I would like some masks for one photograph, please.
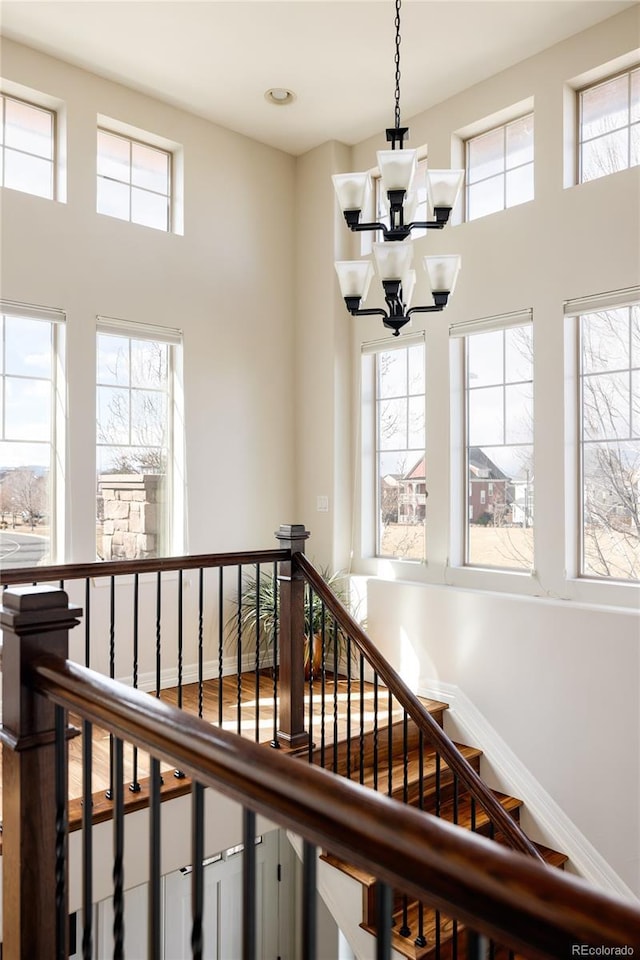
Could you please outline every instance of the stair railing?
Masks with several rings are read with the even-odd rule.
[[[389,888],[397,887],[420,899],[427,899],[472,929],[536,960],[599,953],[632,955],[640,946],[640,909],[591,889],[583,881],[547,869],[532,860],[328,772],[277,753],[68,660],[68,631],[78,623],[82,611],[69,604],[64,590],[29,588],[5,591],[0,620],[4,635],[3,692],[5,705],[3,783],[5,809],[3,858],[4,950],[14,960],[63,960],[67,955],[69,864],[67,853],[67,710],[113,733],[115,766],[122,767],[123,741],[131,742],[154,757],[150,808],[148,957],[158,960],[161,924],[159,759],[167,760],[192,777],[192,957],[201,960],[207,931],[203,913],[204,791],[208,787],[240,803],[244,809],[243,960],[256,960],[255,819],[256,812],[304,838],[303,957],[316,960],[315,881],[317,847],[325,848],[379,877],[382,904],[389,904]],[[117,776],[113,830],[114,959],[124,958],[125,907],[123,781]],[[93,932],[91,924],[92,830],[89,812],[82,883],[85,911],[82,956],[93,957]],[[378,960],[390,958],[390,915],[387,908],[379,913]],[[484,945],[474,933],[470,957],[480,957]]]
[[[433,746],[436,753],[436,780],[441,779],[443,763],[451,770],[454,778],[453,819],[456,823],[458,783],[466,788],[473,799],[485,812],[496,830],[506,838],[512,848],[540,861],[541,855],[516,822],[505,810],[491,791],[419,699],[380,652],[356,620],[339,601],[310,561],[302,552],[296,552],[292,559],[293,565],[328,611],[336,629],[342,632],[347,642],[347,682],[351,681],[352,664],[355,659],[361,682],[367,666],[373,671],[374,725],[373,742],[375,778],[375,754],[380,748],[376,717],[380,696],[380,681],[385,686],[389,702],[387,734],[392,735],[392,710],[390,704],[392,697],[402,708],[403,739],[406,739],[407,718],[411,719],[417,726],[422,739]],[[310,717],[313,713],[314,685],[321,684],[320,697],[326,684],[326,659],[323,652],[321,675],[315,681],[311,676],[309,685]],[[360,725],[357,737],[362,741],[364,732],[362,722],[365,707],[362,703],[359,711]],[[388,762],[388,774],[391,770],[391,748],[385,745]],[[438,795],[435,797],[435,814],[440,815]],[[406,768],[403,786],[403,798],[406,803]],[[326,630],[322,630],[319,642],[323,644],[326,639]],[[320,718],[321,739],[324,735],[324,721]],[[310,746],[310,760],[315,759]],[[364,688],[360,682],[360,697]],[[326,712],[321,705],[321,717]]]

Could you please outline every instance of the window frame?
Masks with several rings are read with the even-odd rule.
[[[0,422],[0,441],[12,443],[35,443],[48,446],[50,453],[48,488],[49,543],[47,559],[40,562],[44,567],[65,562],[65,529],[67,441],[66,314],[62,310],[11,301],[0,300],[0,316],[49,323],[51,338],[51,372],[49,377],[29,378],[49,381],[50,402],[49,439],[45,441],[21,440],[7,440],[4,436],[5,420],[5,407],[3,397],[0,403],[3,418]],[[4,379],[6,375],[2,369],[0,381],[4,395]]]
[[[632,73],[640,73],[640,64],[636,64],[606,75],[601,76],[589,83],[577,87],[575,91],[575,139],[576,149],[575,168],[576,184],[580,185],[622,172],[640,164],[631,164],[631,128],[632,124],[631,113],[631,101],[630,90]],[[582,134],[583,94],[625,76],[628,78],[629,93],[628,104],[628,120],[624,127],[616,129],[629,129],[628,146],[628,162],[626,166],[618,170],[587,180],[583,180],[583,144],[593,142],[607,135],[603,134],[584,140]],[[640,124],[640,119],[634,122]]]
[[[59,199],[58,169],[59,165],[59,147],[58,138],[59,132],[58,113],[56,109],[7,92],[0,88],[0,121],[2,137],[0,144],[0,151],[2,155],[0,187],[55,202]],[[51,166],[51,193],[47,196],[30,191],[20,190],[14,187],[5,186],[5,175],[6,165],[5,161],[6,141],[6,100],[18,103],[40,112],[48,114],[51,118],[51,159],[16,148],[10,147],[8,148],[20,154],[49,162]]]
[[[175,184],[174,180],[175,162],[174,151],[168,147],[160,146],[153,142],[153,138],[146,140],[99,123],[96,129],[96,211],[100,216],[104,216],[152,229],[160,233],[170,234],[174,232],[175,208]],[[134,186],[131,177],[133,167],[132,156],[132,148],[134,144],[163,154],[167,157],[167,194],[144,187],[135,187],[154,196],[166,198],[167,203],[167,210],[166,227],[154,227],[132,219],[132,191]],[[126,142],[129,146],[129,180],[125,181],[98,173],[97,164],[100,155],[98,148],[99,137],[101,133]],[[128,187],[129,215],[127,219],[105,213],[97,209],[98,195],[98,184],[100,180],[121,184]]]
[[[464,152],[465,183],[464,188],[464,222],[473,222],[500,212],[517,207],[535,200],[535,113],[532,107],[523,113],[519,113],[503,121],[486,127],[464,138],[463,142]],[[475,181],[471,184],[469,179],[470,165],[470,147],[473,142],[499,130],[503,131],[503,168],[501,172]],[[507,128],[530,117],[533,123],[533,160],[510,168],[506,167],[507,152],[506,148]],[[469,199],[470,188],[478,183],[496,179],[499,175],[502,179],[502,190],[503,204],[500,208],[473,218],[469,217],[470,204]],[[533,170],[534,182],[534,194],[532,198],[517,204],[507,204],[507,173],[513,170],[522,169],[527,166],[531,166]]]
[[[166,451],[167,460],[164,528],[161,542],[157,544],[155,557],[159,559],[170,556],[181,555],[186,551],[186,503],[184,486],[176,482],[179,475],[184,477],[186,457],[184,437],[183,384],[183,335],[180,329],[98,316],[96,326],[96,372],[94,383],[96,402],[96,426],[95,441],[96,463],[96,481],[100,473],[98,467],[98,452],[101,447],[141,446],[137,444],[99,443],[98,438],[98,391],[101,386],[114,386],[114,384],[102,384],[98,379],[99,336],[111,336],[129,340],[129,352],[131,348],[131,341],[147,341],[161,343],[167,346],[167,366],[166,413],[167,436]],[[129,379],[127,391],[147,389],[144,387],[133,387]]]

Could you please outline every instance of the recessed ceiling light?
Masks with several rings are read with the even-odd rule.
[[[272,104],[280,106],[289,104],[295,101],[296,97],[295,93],[284,88],[271,88],[264,93],[264,95],[266,100]]]

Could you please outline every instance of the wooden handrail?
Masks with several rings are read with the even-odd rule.
[[[294,561],[344,632],[354,640],[358,648],[411,718],[424,733],[450,768],[484,809],[494,823],[510,842],[513,848],[541,861],[541,855],[516,822],[504,809],[480,777],[459,751],[455,745],[395,670],[381,654],[362,628],[343,606],[307,557],[296,553]]]
[[[540,960],[571,957],[576,944],[640,948],[640,908],[592,889],[582,880],[547,868],[527,857],[405,805],[323,769],[299,763],[181,711],[172,706],[60,657],[44,656],[32,663],[31,679],[34,689],[63,707],[170,762],[196,779],[389,883],[452,916],[510,948]]]
[[[83,564],[65,564],[53,566],[46,565],[26,568],[22,567],[4,569],[0,570],[0,583],[4,585],[104,577],[174,571],[192,569],[285,561],[290,557],[290,551],[279,549],[235,552],[115,561],[99,561]]]

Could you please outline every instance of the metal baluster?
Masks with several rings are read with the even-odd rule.
[[[152,757],[150,767],[150,795],[149,808],[150,826],[149,849],[149,888],[148,931],[149,957],[153,960],[160,960],[161,954],[161,920],[162,914],[161,891],[161,834],[160,811],[160,788],[161,784],[159,760]]]
[[[302,956],[307,960],[315,960],[317,954],[316,950],[317,930],[317,903],[316,880],[316,847],[304,839],[303,848],[303,878],[302,901]]]
[[[419,809],[424,811],[424,759],[423,755],[424,745],[424,737],[423,732],[420,728],[419,732],[418,751],[419,749],[418,765],[419,763],[418,772],[419,786],[418,801]],[[426,947],[427,941],[424,935],[424,906],[421,900],[418,904],[418,934],[415,940],[416,947]]]
[[[334,679],[333,688],[334,692],[333,697],[333,772],[337,772],[338,766],[337,762],[338,758],[338,661],[338,625],[334,619],[333,624],[333,671]]]
[[[115,576],[110,576],[110,612],[109,635],[109,675],[112,680],[115,676]],[[113,780],[114,758],[114,739],[113,734],[109,733],[109,754],[110,758],[109,767],[109,786],[105,795],[108,800],[113,799],[113,792],[114,784]]]
[[[308,661],[309,675],[308,679],[309,689],[309,732],[308,755],[309,764],[313,762],[313,751],[314,747],[313,736],[313,682],[314,678],[313,674],[314,648],[313,613],[314,595],[311,586],[307,584],[308,594],[308,607],[309,611],[308,620],[308,624],[305,625],[308,630]]]
[[[224,665],[223,661],[224,641],[224,628],[223,624],[224,610],[224,568],[221,566],[218,573],[218,724],[221,728],[223,724],[223,683]],[[201,570],[201,579],[204,573]]]
[[[321,609],[321,634],[320,638],[321,646],[321,654],[320,658],[321,662],[321,685],[320,699],[321,715],[320,721],[321,731],[320,764],[324,769],[325,765],[325,723],[326,663],[326,648],[325,641],[326,619],[326,609],[323,601]]]
[[[241,735],[242,693],[242,593],[242,565],[238,565],[238,575],[237,592],[238,602],[237,629],[237,661],[236,666],[237,672],[236,676],[237,698],[236,709],[237,733]]]
[[[204,789],[202,785],[194,781],[192,784],[191,797],[192,864],[191,899],[192,919],[191,948],[193,960],[202,960],[203,946],[204,870],[203,864],[204,852]]]
[[[453,823],[457,825],[459,820],[459,782],[457,774],[453,774]]]
[[[436,909],[435,914],[435,960],[440,960],[441,954],[441,918],[440,911]]]
[[[392,761],[393,755],[393,697],[390,689],[388,692],[388,754],[389,758],[388,773],[388,795],[392,797],[393,791],[393,765]]]
[[[161,616],[162,592],[161,572],[157,571],[157,576],[156,615],[156,687],[155,694],[156,698],[160,698],[161,686]]]
[[[467,946],[466,955],[469,960],[482,960],[485,956],[485,938],[478,934],[476,931],[468,930],[467,935]],[[508,960],[514,960],[514,955],[513,951],[509,951]]]
[[[113,953],[114,960],[124,960],[124,815],[123,782],[123,741],[115,738],[114,747],[114,769],[113,773],[114,791],[113,848],[113,908],[114,912],[113,925],[114,948]]]
[[[373,686],[373,705],[374,721],[373,734],[373,789],[378,790],[378,674],[374,671]],[[391,762],[391,758],[389,758],[389,763]]]
[[[178,681],[177,704],[179,709],[183,709],[183,570],[178,570],[178,601],[177,605],[178,627]],[[174,769],[174,777],[177,779],[185,779],[185,773],[179,769]]]
[[[376,885],[376,910],[377,928],[376,951],[376,960],[390,960],[391,954],[392,903],[392,890],[388,884],[378,881]]]
[[[55,847],[55,891],[56,913],[56,960],[67,960],[67,929],[68,919],[66,905],[67,839],[68,828],[67,815],[67,800],[66,711],[61,707],[56,705],[55,710],[55,803],[56,807],[55,830],[56,834]]]
[[[458,956],[458,923],[456,919],[452,919],[452,929],[451,952],[451,960],[457,960]]]
[[[255,960],[256,956],[257,933],[256,916],[256,882],[257,878],[256,865],[256,817],[253,811],[243,808],[243,837],[244,841],[243,860],[243,903],[242,907],[243,925],[242,960]]]
[[[360,671],[360,712],[359,735],[359,781],[362,785],[364,781],[364,723],[365,705],[364,682],[364,656],[360,652],[360,661],[359,665]]]
[[[93,908],[93,886],[92,882],[93,864],[93,852],[92,835],[93,821],[92,808],[93,804],[92,795],[92,724],[87,721],[83,721],[82,764],[83,773],[82,830],[82,898],[83,920],[82,955],[83,960],[93,960],[92,914]]]
[[[471,795],[470,804],[471,830],[472,832],[476,832],[477,828],[476,821],[476,802],[475,798]]]
[[[440,794],[441,780],[441,762],[439,753],[436,752],[435,761],[435,817],[441,817],[441,798]]]
[[[256,563],[256,622],[257,626],[255,642],[255,742],[259,742],[259,715],[260,693],[260,626],[261,622],[260,615],[260,564]]]
[[[90,632],[91,610],[91,586],[90,579],[88,576],[85,580],[85,608],[84,612],[85,630],[85,666],[90,668]]]
[[[403,803],[407,805],[409,800],[408,791],[408,715],[407,711],[403,708],[402,746],[403,754]],[[399,932],[402,937],[409,937],[411,934],[411,930],[408,924],[408,898],[406,894],[403,894],[402,903],[402,925]]]
[[[204,696],[203,659],[203,637],[204,615],[204,570],[200,567],[199,572],[198,607],[198,717],[203,718]]]
[[[134,605],[133,618],[133,687],[138,688],[138,668],[139,646],[139,576],[137,572],[134,576],[134,594],[133,601]],[[129,786],[129,790],[134,793],[140,792],[141,788],[138,778],[138,749],[134,744],[133,749],[133,770],[132,781]]]
[[[274,626],[273,639],[273,661],[272,665],[273,687],[273,735],[270,746],[279,750],[280,746],[277,734],[278,730],[278,674],[279,670],[278,657],[279,622],[278,617],[278,596],[279,592],[277,586],[277,562],[274,561],[273,568],[273,581],[274,585],[273,596],[273,622]]]
[[[352,681],[352,651],[351,647],[352,643],[351,637],[347,635],[347,744],[346,773],[347,779],[351,779],[351,703]]]

